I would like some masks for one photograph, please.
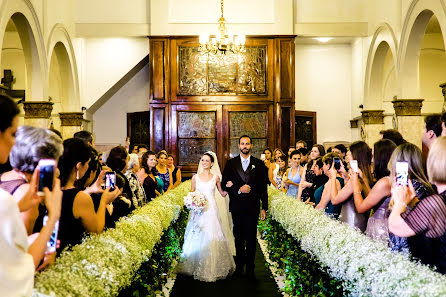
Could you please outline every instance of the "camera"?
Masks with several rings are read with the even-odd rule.
[[[338,157],[334,157],[333,160],[334,164],[334,168],[337,170],[340,170],[341,166],[341,159]]]
[[[116,180],[116,173],[114,172],[106,172],[105,177],[105,188],[110,188],[111,191],[113,191],[115,190]]]
[[[401,185],[407,186],[408,184],[408,162],[403,161],[401,162],[396,162],[396,184]]]
[[[38,164],[39,170],[40,171],[39,178],[38,191],[38,195],[42,196],[44,195],[43,190],[46,186],[51,192],[53,188],[54,178],[54,172],[56,164],[55,160],[51,159],[41,159]]]

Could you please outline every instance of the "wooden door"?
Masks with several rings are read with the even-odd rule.
[[[133,113],[127,113],[127,136],[130,137],[130,150],[134,145],[141,144],[146,144],[149,148],[150,142],[150,112],[135,112]]]
[[[316,124],[316,112],[299,111],[295,111],[295,141],[303,140],[307,143],[309,150],[312,146],[312,145],[317,143]]]

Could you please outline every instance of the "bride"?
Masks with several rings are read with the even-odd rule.
[[[219,279],[223,279],[234,272],[235,266],[233,256],[235,252],[234,238],[232,232],[232,220],[229,213],[227,200],[224,197],[228,194],[221,189],[221,174],[215,153],[211,152],[205,152],[201,158],[197,174],[193,176],[192,181],[191,191],[198,191],[202,193],[206,196],[207,202],[206,208],[200,213],[190,212],[189,220],[186,228],[183,247],[177,271],[180,273],[193,276],[197,280],[209,282],[213,282]]]

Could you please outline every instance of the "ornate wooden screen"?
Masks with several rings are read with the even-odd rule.
[[[207,150],[215,151],[223,168],[227,159],[238,154],[237,140],[241,134],[249,134],[253,139],[253,154],[258,157],[265,147],[276,147],[287,146],[294,141],[294,36],[265,36],[248,38],[246,44],[246,52],[242,55],[227,54],[220,57],[199,53],[198,48],[198,37],[150,37],[150,66],[151,148],[157,150],[163,147],[174,154],[179,165],[186,174],[196,171],[200,155]]]

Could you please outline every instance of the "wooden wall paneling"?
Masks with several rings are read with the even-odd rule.
[[[167,124],[169,123],[168,116],[168,104],[153,104],[150,109],[151,123],[151,138],[150,149],[156,153],[163,149],[170,151],[170,147],[168,141],[169,129]]]
[[[294,98],[293,89],[294,91],[294,79],[295,75],[294,66],[294,41],[289,39],[279,39],[280,69],[280,81],[281,79],[280,88],[280,100],[282,101],[287,99],[292,101]]]
[[[150,91],[150,98],[151,102],[156,103],[167,103],[168,101],[167,95],[169,92],[170,79],[169,58],[169,39],[150,39],[150,60],[149,64],[150,72],[150,82],[151,86]]]
[[[277,146],[287,151],[289,147],[295,145],[295,129],[294,120],[295,118],[294,103],[281,103],[277,105],[278,115],[276,119],[278,128],[279,127],[277,135],[278,142]]]

